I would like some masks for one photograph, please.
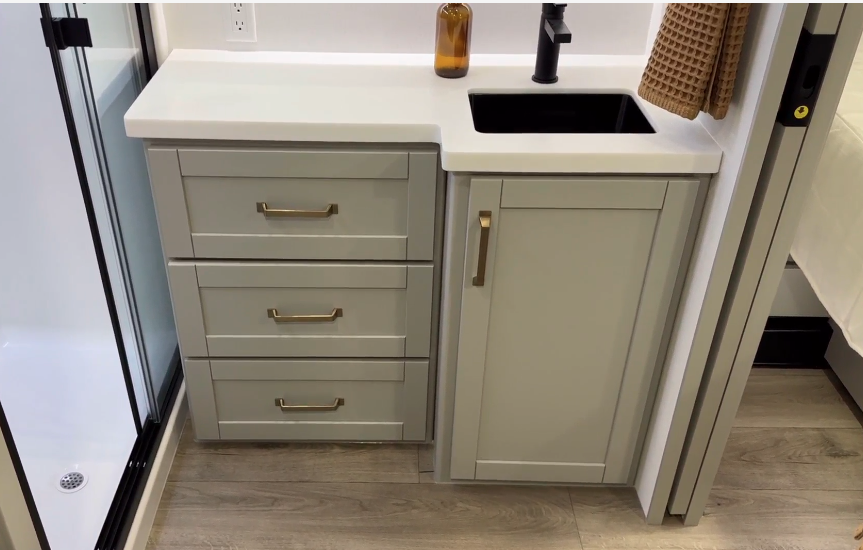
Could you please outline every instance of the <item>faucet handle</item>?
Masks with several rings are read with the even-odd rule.
[[[542,3],[542,13],[544,18],[560,19],[564,17],[563,16],[567,3]]]

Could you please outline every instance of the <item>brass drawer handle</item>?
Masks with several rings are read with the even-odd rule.
[[[275,405],[279,407],[282,412],[319,412],[334,411],[345,404],[344,398],[336,397],[331,405],[286,405],[283,398],[275,398]]]
[[[483,210],[479,212],[479,219],[481,231],[480,236],[479,251],[477,267],[477,274],[473,278],[473,286],[484,286],[487,260],[488,246],[491,224],[492,212]]]
[[[263,214],[265,218],[276,217],[305,218],[328,218],[335,214],[338,214],[338,204],[330,204],[323,210],[303,210],[281,209],[275,209],[268,207],[267,202],[257,202],[257,211]]]
[[[342,308],[333,308],[332,312],[328,314],[308,315],[298,315],[280,316],[276,307],[267,309],[268,317],[272,319],[277,323],[316,323],[333,322],[338,318],[343,316],[343,312]]]

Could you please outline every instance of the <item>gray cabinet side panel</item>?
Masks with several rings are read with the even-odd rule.
[[[194,264],[189,263],[169,262],[168,267],[168,277],[180,347],[182,355],[188,357],[207,357],[208,353],[201,303],[196,272]]]
[[[603,483],[627,483],[642,420],[646,409],[650,383],[657,364],[657,356],[671,301],[677,271],[679,267],[698,190],[698,181],[672,180],[669,184],[663,208],[655,234],[628,356],[607,454]]]
[[[605,209],[647,209],[656,210],[662,208],[667,186],[667,179],[609,179],[571,178],[504,179],[500,207],[528,208]]]
[[[456,370],[458,351],[461,307],[466,251],[465,245],[468,219],[470,177],[450,174],[447,179],[444,245],[442,268],[441,295],[438,348],[436,405],[435,412],[437,419],[435,423],[434,448],[435,480],[439,482],[451,481],[450,471]]]
[[[407,260],[424,261],[429,261],[433,259],[434,245],[435,213],[435,203],[437,175],[437,154],[433,152],[411,152],[410,157],[408,187],[408,225]]]
[[[166,258],[190,258],[194,256],[184,189],[176,149],[152,147],[147,150],[151,185],[153,193],[163,250]]]
[[[209,360],[183,359],[186,388],[196,439],[203,440],[216,440],[220,439],[219,427],[216,410],[215,398],[210,369]]]
[[[451,474],[454,479],[474,479],[478,446],[486,352],[497,239],[500,210],[502,180],[486,179],[472,179],[470,186],[470,202],[468,216],[468,235],[463,284],[460,332],[458,349],[452,443]],[[486,261],[486,274],[484,286],[474,286],[472,281],[477,268],[480,234],[479,211],[491,211],[491,220]]]
[[[428,361],[406,361],[404,375],[404,390],[403,394],[404,412],[403,439],[410,441],[421,441],[426,439],[426,402],[428,394],[428,371],[429,365]]]
[[[178,151],[183,176],[256,177],[333,178],[357,179],[361,178],[404,179],[408,176],[408,153],[396,151],[297,150],[235,149],[182,149]]]
[[[407,267],[408,276],[406,298],[406,311],[405,356],[410,357],[428,357],[430,349],[432,314],[432,305],[433,265],[412,265]]]

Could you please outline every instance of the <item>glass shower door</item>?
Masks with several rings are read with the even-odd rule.
[[[0,8],[0,65],[10,78],[0,78],[0,156],[4,170],[0,182],[0,246],[5,260],[0,261],[0,401],[23,473],[51,550],[80,550],[94,547],[138,436],[123,368],[125,359],[120,349],[97,246],[78,170],[75,148],[70,140],[64,104],[40,24],[40,7],[35,4],[4,4]]]
[[[141,43],[135,4],[51,4],[52,15],[83,18],[87,19],[93,47],[67,49],[60,52],[72,103],[79,106],[75,113],[76,128],[82,143],[91,151],[87,164],[87,178],[93,198],[120,321],[125,351],[129,361],[131,383],[135,389],[139,420],[159,421],[174,369],[178,366],[177,340],[143,144],[141,140],[126,137],[123,116],[146,84],[149,69],[144,48]]]

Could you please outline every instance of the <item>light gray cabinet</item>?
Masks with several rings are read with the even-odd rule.
[[[693,180],[586,178],[489,179],[475,178],[471,181],[456,374],[451,464],[452,479],[604,483],[628,483],[652,378],[700,182]]]
[[[439,269],[442,190],[437,151],[421,146],[389,147],[340,145],[185,143],[158,142],[148,144],[149,166],[186,378],[186,385],[196,437],[203,440],[425,441],[430,421],[427,412],[435,371],[435,283]]]

